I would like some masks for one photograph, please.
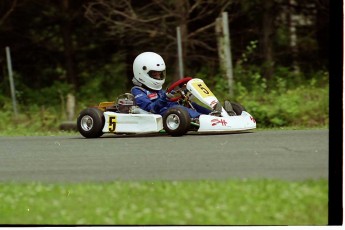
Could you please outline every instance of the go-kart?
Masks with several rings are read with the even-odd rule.
[[[227,111],[222,107],[218,114],[201,115],[196,119],[191,119],[186,109],[181,106],[173,107],[167,110],[164,116],[150,113],[136,106],[134,96],[128,92],[119,96],[116,101],[108,102],[102,102],[97,106],[87,108],[81,111],[77,119],[77,127],[81,135],[87,138],[96,138],[101,136],[105,133],[124,134],[136,134],[165,132],[173,136],[181,136],[190,131],[201,133],[228,133],[248,131],[256,128],[256,121],[245,109],[241,104],[231,102],[231,104],[234,114],[229,115]],[[186,107],[193,108],[192,100],[196,98],[200,102],[210,108],[214,108],[218,100],[206,85],[202,79],[187,77],[177,81],[170,86],[166,92],[171,96],[169,101],[175,101]]]

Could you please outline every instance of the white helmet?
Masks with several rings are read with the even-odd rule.
[[[133,63],[133,72],[134,74],[133,83],[137,85],[141,85],[142,84],[151,89],[156,90],[160,90],[165,81],[165,73],[166,67],[163,58],[159,55],[153,52],[144,52],[136,57]],[[159,74],[155,76],[153,75],[158,73]]]

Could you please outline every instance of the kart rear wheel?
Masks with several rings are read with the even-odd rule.
[[[187,133],[190,127],[191,121],[188,111],[186,109],[178,107],[174,107],[176,108],[171,108],[164,114],[163,119],[163,126],[165,131],[172,136],[181,136]]]
[[[242,111],[246,111],[245,107],[238,103],[234,102],[230,102],[234,111],[236,114],[237,115],[241,115],[242,113]]]
[[[102,128],[103,130],[104,123],[104,119],[103,112],[100,110],[96,108],[87,108],[80,112],[80,113],[77,120],[77,128],[81,135],[87,138],[97,138],[103,135]]]

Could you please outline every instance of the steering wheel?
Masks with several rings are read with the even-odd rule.
[[[166,92],[169,93],[175,89],[176,87],[180,87],[180,88],[189,81],[192,80],[192,77],[186,77],[184,78],[183,78],[177,81],[172,84],[171,85],[167,90]],[[169,99],[169,101],[170,101],[174,102],[179,100],[182,96],[181,94]]]

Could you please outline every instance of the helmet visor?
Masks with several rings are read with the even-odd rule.
[[[148,72],[148,75],[152,78],[156,80],[164,80],[165,78],[165,71],[158,71],[152,70]]]

